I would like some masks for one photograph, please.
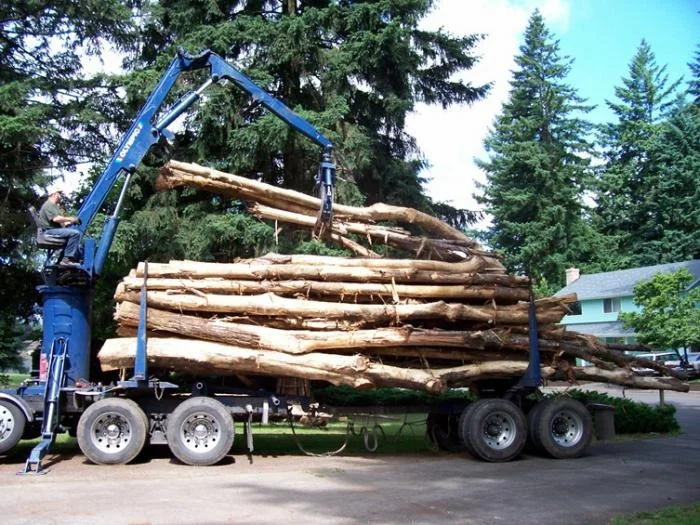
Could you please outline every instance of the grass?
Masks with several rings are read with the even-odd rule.
[[[17,387],[21,384],[23,380],[28,379],[29,375],[25,373],[7,373],[5,374],[0,374],[8,379],[6,384],[0,384],[0,387],[5,388],[12,388]]]
[[[365,433],[370,448],[376,447],[376,454],[424,454],[433,450],[426,437],[425,419],[427,414],[407,414],[406,416],[367,418],[356,418],[349,427],[347,418],[341,418],[328,423],[324,428],[311,428],[295,424],[295,432],[300,443],[307,451],[315,453],[324,453],[338,449],[342,446],[349,430],[347,445],[343,452],[344,455],[365,455],[369,453],[365,445]],[[253,425],[254,443],[256,454],[267,455],[302,455],[296,444],[288,422],[278,422],[267,425]],[[237,425],[236,431],[237,435],[234,445],[234,451],[245,449],[245,442],[243,425]]]
[[[655,511],[647,512],[639,512],[631,515],[615,518],[611,521],[611,525],[695,525],[700,523],[700,502],[685,506],[674,506]]]

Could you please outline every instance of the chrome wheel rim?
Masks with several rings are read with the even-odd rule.
[[[212,449],[221,439],[222,431],[221,426],[217,420],[209,414],[205,413],[194,413],[185,419],[181,426],[179,435],[185,447],[191,452],[201,454],[205,453]]]
[[[580,415],[570,410],[561,410],[556,413],[552,419],[550,427],[551,436],[555,443],[562,447],[572,447],[578,444],[582,439],[584,428],[584,422]]]
[[[9,437],[13,430],[15,426],[15,419],[12,413],[8,408],[4,406],[0,406],[0,442],[4,441]]]
[[[100,451],[107,454],[116,454],[121,452],[131,440],[132,434],[132,430],[131,425],[127,418],[120,414],[115,412],[109,412],[100,415],[93,423],[91,429],[91,436],[92,444]]]
[[[497,411],[490,414],[484,421],[482,427],[481,438],[486,445],[492,449],[497,450],[501,450],[510,446],[516,440],[517,431],[515,419],[507,412]]]

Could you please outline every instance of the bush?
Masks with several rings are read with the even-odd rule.
[[[380,388],[369,390],[359,390],[346,386],[331,386],[314,390],[312,398],[319,403],[334,406],[391,406],[414,405],[433,405],[445,402],[460,400],[466,401],[470,399],[468,390],[450,390],[440,395],[433,395],[418,391],[398,388]]]
[[[593,391],[584,391],[575,389],[567,392],[567,395],[584,403],[599,403],[613,406],[615,410],[615,431],[619,434],[646,433],[666,433],[681,430],[675,418],[676,409],[673,405],[653,406],[648,404]]]

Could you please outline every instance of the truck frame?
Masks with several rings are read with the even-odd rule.
[[[134,459],[146,444],[167,444],[174,456],[187,465],[210,465],[218,462],[230,451],[234,438],[234,420],[243,421],[248,451],[253,451],[252,421],[287,416],[290,402],[307,402],[268,392],[214,389],[204,380],[196,380],[189,392],[184,392],[178,385],[149,376],[147,356],[146,303],[147,263],[142,291],[136,353],[132,376],[107,385],[90,381],[91,314],[94,286],[102,271],[119,223],[119,216],[131,177],[152,146],[173,136],[167,127],[200,98],[206,87],[222,80],[231,81],[283,121],[323,148],[317,179],[321,201],[318,224],[331,223],[335,172],[332,143],[317,129],[209,49],[195,56],[180,50],[149,97],[78,212],[83,254],[78,268],[68,269],[55,265],[64,242],[37,232],[37,245],[49,251],[43,270],[44,284],[38,288],[43,303],[43,329],[38,379],[25,381],[19,388],[0,391],[0,455],[12,449],[21,439],[41,437],[26,462],[24,473],[46,473],[41,463],[59,433],[67,432],[77,437],[80,448],[89,460],[98,464],[124,464]],[[583,405],[569,398],[539,401],[531,399],[541,383],[537,323],[532,299],[530,311],[530,363],[524,376],[510,380],[480,381],[474,385],[481,398],[473,403],[453,403],[432,408],[427,421],[429,435],[437,445],[448,450],[464,448],[486,461],[507,461],[519,455],[528,439],[543,452],[555,457],[575,457],[582,454],[590,442],[592,431],[591,415]],[[209,78],[195,91],[185,94],[156,120],[156,116],[181,73],[204,69],[209,71]],[[117,202],[97,242],[85,234],[119,179],[124,180]]]

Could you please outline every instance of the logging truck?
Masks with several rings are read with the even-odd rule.
[[[106,384],[91,380],[91,314],[94,286],[102,271],[119,222],[119,214],[133,173],[151,147],[172,136],[167,127],[200,98],[203,91],[212,83],[228,80],[247,92],[257,102],[323,148],[317,178],[320,201],[318,227],[332,223],[335,169],[332,143],[315,128],[210,50],[193,56],[180,50],[148,99],[79,210],[77,228],[82,236],[82,250],[78,268],[65,268],[58,265],[65,241],[47,236],[37,224],[37,246],[48,251],[42,273],[45,283],[39,287],[43,308],[43,330],[38,379],[28,380],[21,387],[0,391],[0,455],[9,452],[21,439],[40,438],[26,462],[24,473],[44,473],[41,462],[60,432],[76,436],[81,450],[90,461],[99,464],[125,464],[136,458],[146,444],[167,444],[173,455],[187,465],[210,465],[218,462],[230,451],[234,438],[234,420],[244,423],[247,447],[252,452],[252,421],[266,421],[273,415],[287,418],[291,399],[273,392],[216,389],[204,379],[195,381],[186,393],[179,385],[148,374],[147,295],[148,264],[144,265],[139,276],[143,283],[138,309],[129,311],[137,330],[132,375]],[[586,407],[568,397],[539,401],[529,395],[537,391],[541,378],[536,308],[532,298],[523,318],[529,325],[529,335],[524,335],[529,356],[526,369],[513,378],[486,377],[472,384],[481,399],[470,403],[453,403],[432,408],[427,420],[428,434],[439,447],[450,450],[463,449],[486,461],[509,461],[521,452],[527,440],[546,454],[559,458],[577,457],[585,451],[592,437],[592,418]],[[210,74],[202,86],[161,111],[165,99],[181,73],[204,69]],[[118,181],[123,183],[115,205],[97,240],[85,234]]]

